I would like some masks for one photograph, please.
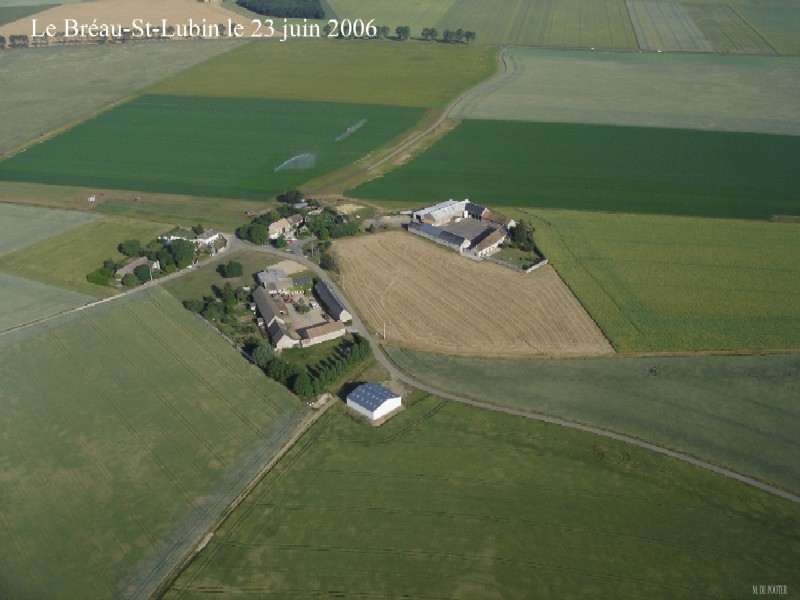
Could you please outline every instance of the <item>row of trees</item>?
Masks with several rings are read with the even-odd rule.
[[[315,371],[315,375],[310,374],[308,370],[298,365],[287,361],[276,355],[273,348],[268,345],[258,346],[252,353],[253,361],[269,376],[290,389],[299,396],[306,398],[322,393],[329,386],[369,358],[372,353],[369,342],[358,334],[354,334],[354,344],[350,346],[340,347],[340,352],[320,366]]]
[[[325,12],[319,0],[237,0],[237,4],[250,11],[267,16],[283,18],[298,18],[321,19],[325,19]]]
[[[476,33],[472,31],[466,31],[461,28],[455,30],[445,29],[442,34],[441,42],[446,43],[470,43],[476,39]],[[421,34],[422,39],[428,41],[436,41],[439,35],[437,29],[433,28],[423,28]]]

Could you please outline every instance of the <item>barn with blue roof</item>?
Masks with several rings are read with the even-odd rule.
[[[361,414],[374,421],[401,407],[401,397],[380,384],[369,382],[359,386],[347,396],[347,406],[352,408]]]

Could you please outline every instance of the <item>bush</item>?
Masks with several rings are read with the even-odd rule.
[[[140,283],[139,279],[133,274],[129,273],[122,278],[121,282],[123,286],[130,288],[137,287]]]
[[[336,262],[332,254],[326,252],[321,255],[320,262],[320,267],[326,270],[331,271],[336,270]]]
[[[135,239],[129,239],[119,244],[118,249],[121,253],[127,256],[132,257],[138,257],[142,251],[141,243]]]
[[[88,282],[96,285],[111,286],[111,280],[109,276],[99,270],[88,274],[86,278]]]
[[[252,357],[256,365],[265,370],[266,370],[268,366],[275,358],[275,354],[274,350],[270,345],[262,344],[253,350]]]
[[[236,261],[230,261],[228,264],[223,266],[223,277],[230,278],[239,277],[243,275],[243,268],[242,264]]]
[[[150,268],[146,265],[138,265],[134,270],[134,274],[140,282],[144,282],[149,281],[151,273]]]

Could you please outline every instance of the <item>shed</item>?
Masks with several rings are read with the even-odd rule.
[[[370,419],[374,421],[383,417],[393,411],[401,407],[402,404],[401,397],[378,383],[369,382],[359,386],[347,396],[347,406],[352,408]]]

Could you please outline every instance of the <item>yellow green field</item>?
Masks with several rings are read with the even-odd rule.
[[[518,213],[532,219],[536,229],[535,237],[542,251],[619,352],[786,349],[800,347],[800,264],[796,259],[800,251],[800,233],[796,224],[593,213],[522,210]]]
[[[151,94],[263,99],[282,99],[371,104],[411,107],[443,106],[462,91],[478,83],[496,70],[495,50],[489,48],[408,43],[402,44],[389,41],[367,41],[303,40],[299,43],[253,43],[191,69],[147,90]]]
[[[0,385],[3,401],[0,417],[0,523],[2,527],[0,596],[15,599],[148,598],[159,582],[201,536],[205,528],[293,433],[304,413],[303,406],[282,387],[266,378],[164,290],[154,288],[40,326],[0,336]]]
[[[15,250],[92,221],[97,218],[92,215],[70,211],[57,210],[28,206],[23,206],[0,203],[0,254]]]
[[[110,217],[96,220],[12,252],[0,256],[0,272],[64,288],[95,297],[105,297],[115,294],[113,289],[88,283],[85,275],[100,267],[105,259],[121,260],[124,256],[118,252],[117,247],[122,241],[133,238],[146,242],[169,229],[168,225],[157,223]]]

